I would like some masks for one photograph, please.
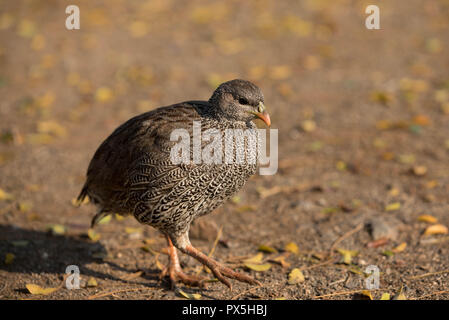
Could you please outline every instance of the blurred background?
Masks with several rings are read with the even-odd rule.
[[[157,254],[165,242],[156,231],[129,219],[104,223],[96,231],[98,236],[86,235],[95,207],[86,205],[76,209],[73,201],[82,187],[88,163],[97,147],[117,126],[133,116],[160,106],[187,100],[207,100],[219,83],[236,78],[251,80],[263,90],[274,128],[279,128],[279,172],[273,176],[256,176],[231,202],[194,226],[192,238],[207,253],[218,238],[214,254],[218,259],[244,268],[238,257],[252,256],[263,250],[263,262],[272,265],[269,271],[248,270],[265,284],[240,298],[288,299],[323,298],[347,299],[355,297],[344,292],[363,288],[363,270],[368,263],[380,266],[382,291],[372,292],[375,299],[383,293],[398,294],[401,287],[406,298],[447,299],[448,246],[449,206],[449,0],[399,1],[306,0],[302,1],[208,1],[202,0],[14,1],[0,0],[0,230],[0,299],[34,298],[25,288],[28,283],[57,287],[67,264],[78,264],[85,280],[93,278],[97,284],[80,290],[60,290],[42,298],[83,298],[118,287],[142,289],[120,293],[112,298],[140,298],[171,299],[180,297],[154,276],[165,256]],[[365,7],[376,3],[380,9],[380,30],[365,29]],[[66,6],[74,4],[80,7],[81,30],[66,30]],[[218,283],[203,295],[213,298],[229,298],[248,288],[237,283],[233,293],[222,290]],[[289,276],[293,268],[300,268],[305,278],[289,284]],[[196,263],[183,256],[187,270],[201,272]],[[329,251],[336,260],[329,263],[325,256]],[[219,228],[223,227],[223,234],[217,238]]]

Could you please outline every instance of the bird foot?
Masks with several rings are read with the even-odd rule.
[[[198,276],[192,275],[188,275],[184,273],[179,265],[174,265],[170,262],[168,266],[163,269],[160,275],[160,279],[162,279],[167,276],[168,276],[172,290],[176,288],[177,283],[181,282],[186,285],[193,287],[206,288],[206,278]]]
[[[187,253],[208,267],[219,281],[226,285],[228,288],[232,290],[232,286],[230,282],[227,278],[233,279],[250,284],[257,285],[261,286],[262,284],[258,281],[251,277],[247,275],[239,273],[229,268],[224,266],[215,260],[207,256],[197,249],[190,245],[185,248],[185,252]]]
[[[212,272],[218,280],[224,284],[231,290],[232,290],[232,286],[231,284],[226,278],[234,279],[239,281],[254,285],[259,285],[259,286],[263,285],[260,282],[249,276],[235,271],[231,269],[220,264],[214,260],[213,260],[216,264],[210,268]]]

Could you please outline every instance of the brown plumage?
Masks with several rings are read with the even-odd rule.
[[[270,126],[270,120],[263,104],[264,99],[260,89],[250,82],[242,80],[232,80],[219,86],[208,101],[190,101],[159,108],[132,118],[117,128],[99,147],[89,165],[86,182],[79,196],[80,202],[87,196],[99,209],[92,221],[93,226],[104,216],[111,213],[132,214],[139,222],[153,226],[166,235],[169,248],[170,263],[165,273],[169,275],[173,285],[178,281],[191,285],[203,285],[202,279],[184,274],[180,267],[176,248],[190,255],[209,267],[218,279],[230,287],[227,277],[254,284],[259,282],[248,276],[237,273],[201,253],[190,244],[188,233],[191,222],[196,218],[211,212],[243,187],[244,183],[256,172],[256,164],[252,163],[211,164],[194,162],[174,164],[169,154],[177,141],[171,141],[170,136],[175,129],[185,129],[192,138],[194,120],[201,124],[201,134],[212,128],[222,133],[227,129],[251,129],[256,127],[252,121],[258,116]],[[258,146],[245,143],[236,145],[235,148],[241,148],[247,154]],[[202,148],[208,143],[202,141]],[[193,147],[190,151],[193,160]]]

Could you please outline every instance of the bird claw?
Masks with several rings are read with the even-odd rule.
[[[188,275],[179,268],[168,266],[163,269],[159,277],[161,281],[164,277],[168,276],[172,290],[176,288],[178,282],[180,282],[186,285],[193,287],[198,287],[202,289],[206,289],[206,278],[192,275]]]
[[[211,268],[211,270],[217,279],[224,284],[232,291],[232,286],[230,282],[226,279],[226,277],[250,284],[257,285],[261,286],[262,284],[258,281],[251,277],[244,274],[239,273],[227,267],[225,267],[219,264],[218,263],[215,267]]]

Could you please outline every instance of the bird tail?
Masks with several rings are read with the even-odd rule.
[[[94,228],[99,222],[101,220],[105,217],[111,214],[110,212],[106,212],[102,210],[104,209],[99,209],[99,210],[92,219],[91,224],[91,228]]]
[[[87,182],[83,187],[78,197],[77,198],[77,205],[80,206],[88,195],[88,191]]]

